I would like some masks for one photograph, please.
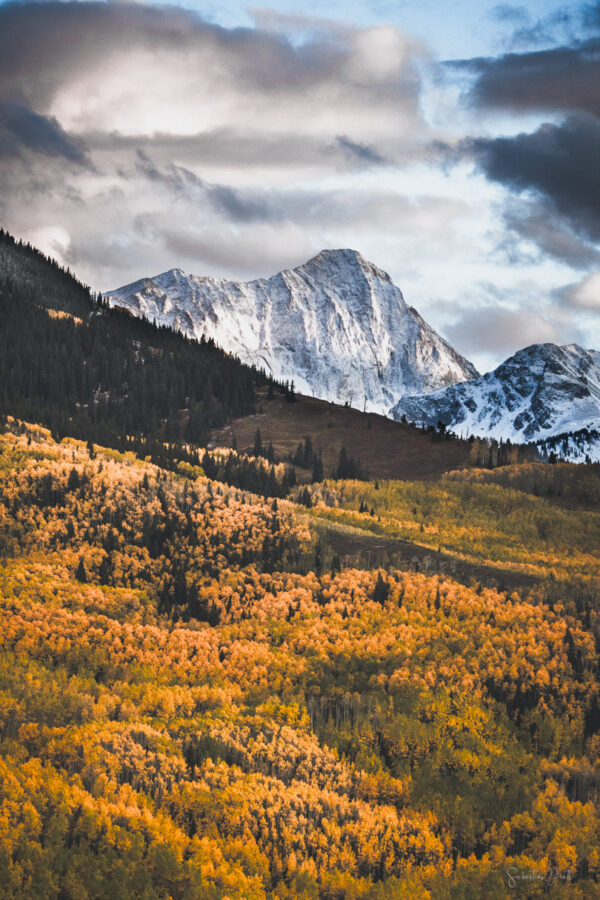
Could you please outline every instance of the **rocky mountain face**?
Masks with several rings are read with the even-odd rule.
[[[593,433],[600,428],[600,352],[593,350],[586,350],[574,344],[561,347],[550,343],[533,345],[517,352],[490,373],[424,396],[403,397],[393,408],[392,416],[398,420],[405,416],[408,421],[436,426],[440,421],[458,434],[483,436],[515,442],[533,442],[553,448],[566,458],[578,459],[585,455],[600,459],[600,445],[593,441],[554,440],[558,435]]]
[[[190,337],[210,339],[246,363],[263,368],[278,380],[294,381],[296,391],[385,414],[404,396],[428,393],[477,376],[476,369],[437,334],[405,300],[388,275],[353,250],[325,250],[299,268],[285,270],[272,277],[243,283],[184,274],[179,268],[123,287],[106,295],[109,303],[161,324],[177,328]]]

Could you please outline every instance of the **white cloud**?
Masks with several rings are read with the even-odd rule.
[[[318,136],[322,141],[333,140],[340,134],[378,140],[406,143],[407,131],[413,136],[422,130],[418,102],[419,82],[413,63],[422,51],[397,28],[391,26],[363,29],[324,28],[313,40],[296,47],[283,35],[249,30],[227,31],[209,26],[192,17],[163,18],[153,9],[114,8],[114,22],[102,20],[106,30],[115,24],[111,42],[89,47],[84,66],[79,55],[51,61],[53,89],[44,112],[55,117],[66,131],[79,134],[101,131],[130,136],[174,135],[193,136],[231,127],[239,131],[259,129],[265,141],[272,135]]]
[[[60,263],[65,264],[67,260],[69,251],[71,244],[71,236],[68,230],[64,227],[60,225],[42,225],[30,229],[24,232],[23,238],[44,253],[54,258]]]
[[[600,271],[596,271],[585,278],[579,283],[569,286],[563,293],[563,297],[567,300],[570,305],[586,311],[600,312]]]

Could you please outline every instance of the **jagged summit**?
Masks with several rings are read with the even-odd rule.
[[[344,278],[349,268],[355,267],[360,270],[362,274],[380,279],[382,281],[391,283],[391,278],[388,273],[363,257],[358,251],[351,249],[324,249],[306,263],[295,270],[309,271],[313,270],[320,271],[324,268],[330,273],[337,270]]]
[[[399,399],[408,394],[425,393],[478,375],[473,366],[449,346],[404,300],[402,293],[392,282],[390,276],[352,249],[324,250],[304,264],[267,278],[244,282],[185,274],[177,268],[151,278],[142,279],[106,295],[111,304],[127,307],[133,313],[176,328],[197,339],[205,336],[249,364],[265,368],[277,379],[294,380],[298,391],[386,414]]]
[[[351,249],[324,249],[305,263],[292,269],[284,269],[278,274],[286,279],[291,274],[309,281],[328,281],[342,289],[346,286],[350,275],[359,281],[365,279],[375,279],[392,284],[389,274],[364,258],[359,252]],[[234,286],[242,285],[249,286],[259,285],[272,279],[254,279],[242,282],[206,275],[200,276],[186,273],[180,268],[173,268],[155,276],[143,278],[116,291],[110,292],[110,296],[127,289],[133,291],[141,290],[144,286],[151,282],[163,285],[170,285],[183,281],[188,282],[218,284],[223,288],[229,285]]]
[[[540,441],[557,435],[600,427],[600,352],[587,350],[576,344],[560,346],[551,343],[535,344],[520,350],[497,367],[494,371],[462,384],[457,384],[426,396],[405,397],[398,402],[391,413],[399,420],[403,415],[410,421],[435,425],[439,421],[466,435],[485,436],[517,442]]]

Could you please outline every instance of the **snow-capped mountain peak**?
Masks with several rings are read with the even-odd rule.
[[[348,273],[352,268],[358,269],[364,277],[376,278],[384,282],[392,283],[389,274],[364,258],[359,252],[351,249],[324,249],[300,268],[309,273],[329,277],[336,269],[343,279],[347,279]]]
[[[475,368],[448,345],[412,308],[406,305],[401,291],[394,285],[389,275],[352,249],[323,250],[305,264],[264,279],[241,283],[207,276],[187,275],[177,268],[108,293],[109,303],[129,309],[132,313],[178,329],[194,338],[212,338],[218,345],[252,365],[263,367],[278,380],[293,380],[298,391],[334,401],[385,413],[405,394],[426,393],[477,375]]]
[[[545,343],[525,347],[506,360],[493,371],[463,384],[457,384],[426,396],[405,397],[398,402],[391,413],[398,419],[404,416],[410,421],[432,425],[442,422],[454,431],[465,435],[484,436],[516,442],[538,442],[565,433],[597,429],[600,425],[600,352],[587,350],[576,344],[561,346]]]

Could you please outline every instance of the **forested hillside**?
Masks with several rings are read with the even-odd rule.
[[[47,430],[6,420],[0,440],[0,565],[1,663],[0,896],[16,898],[367,898],[378,900],[522,896],[600,897],[598,606],[600,568],[598,513],[580,510],[577,531],[573,511],[511,488],[448,481],[440,485],[343,482],[314,485],[311,509],[213,482],[191,466],[177,474],[124,454],[68,438],[57,444]],[[386,529],[394,518],[418,542],[431,535],[457,553],[499,531],[487,555],[506,567],[524,564],[536,572],[536,587],[512,593],[403,568],[326,570],[318,561],[317,518],[352,515]],[[313,572],[299,565],[312,555]],[[512,544],[509,530],[523,520]]]
[[[124,449],[129,445],[142,455],[165,456],[164,442],[180,446],[192,442],[204,446],[212,430],[235,417],[255,411],[255,386],[266,382],[265,376],[223,353],[210,342],[196,343],[168,329],[156,327],[117,310],[111,310],[66,271],[31,247],[16,242],[9,234],[0,231],[0,413],[20,416],[48,425],[56,436],[70,435]]]
[[[503,477],[507,484],[525,482],[537,466],[526,465],[503,468],[495,483],[485,483],[494,476],[491,471],[475,469],[433,483],[421,482],[388,481],[371,483],[358,480],[326,481],[296,493],[302,500],[308,491],[313,518],[336,526],[418,545],[461,559],[467,559],[485,566],[500,566],[511,572],[528,573],[539,578],[570,579],[588,576],[596,570],[600,516],[596,504],[590,509],[568,497],[560,504],[498,483]],[[568,470],[547,466],[546,490],[558,492],[564,483],[583,474],[589,474],[590,498],[600,485],[600,475],[575,465],[562,464]]]

